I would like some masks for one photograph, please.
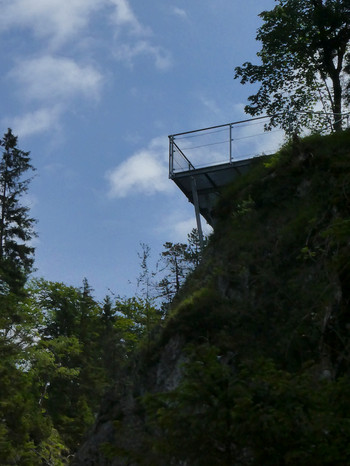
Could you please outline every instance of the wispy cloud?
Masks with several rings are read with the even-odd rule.
[[[17,64],[10,74],[20,85],[22,94],[29,100],[46,101],[59,101],[79,95],[83,95],[86,98],[97,98],[103,81],[101,73],[89,65],[80,65],[72,59],[61,57],[55,57],[46,55],[35,59],[25,60]]]
[[[188,18],[188,16],[185,10],[177,7],[173,7],[172,10],[172,12],[174,15],[187,20]]]
[[[172,65],[172,60],[169,52],[161,47],[152,45],[148,41],[142,40],[137,42],[134,44],[126,44],[118,45],[115,51],[115,57],[119,60],[124,61],[130,66],[132,66],[134,62],[136,57],[144,55],[151,56],[154,60],[156,68],[160,70],[165,70],[169,69]]]
[[[85,29],[93,19],[96,12],[100,11],[104,11],[105,15],[109,15],[112,23],[119,28],[128,28],[128,32],[138,35],[149,35],[151,30],[140,23],[127,0],[71,0],[67,1],[57,0],[2,0],[1,5],[0,30],[5,30],[15,27],[21,27],[31,30],[34,36],[41,38],[49,38],[51,46],[59,47],[69,40],[78,35]]]
[[[49,38],[52,44],[58,46],[79,33],[87,26],[91,15],[111,0],[71,0],[63,2],[60,0],[4,0],[1,3],[0,29],[5,30],[14,27],[20,27],[30,29],[36,37],[40,38],[45,37]]]
[[[164,234],[165,232],[170,241],[175,242],[187,242],[187,236],[192,230],[197,227],[194,209],[193,207],[193,216],[184,215],[183,211],[175,211],[170,214],[164,218],[161,224],[156,227],[157,231]],[[204,235],[208,235],[212,233],[212,227],[206,223],[206,221],[202,218],[202,227]],[[186,202],[185,196],[183,199],[184,203]]]
[[[15,133],[20,135],[24,137],[33,134],[47,131],[53,128],[59,126],[59,120],[63,110],[61,106],[57,105],[52,107],[44,108],[31,112],[29,112],[21,116],[17,117],[7,118],[7,120],[3,126],[8,126],[14,129]]]
[[[115,5],[115,10],[112,15],[112,19],[114,23],[118,26],[126,26],[130,27],[130,31],[135,34],[140,35],[147,35],[151,33],[151,29],[147,28],[141,24],[132,10],[127,0],[109,0]]]
[[[159,192],[169,192],[174,188],[168,178],[168,165],[167,161],[168,155],[167,137],[163,138],[156,138],[152,140],[148,147],[141,149],[106,174],[109,185],[109,196],[116,198],[122,198],[134,194],[143,194],[150,195]]]
[[[17,84],[16,94],[20,96],[25,110],[22,115],[8,116],[3,119],[22,136],[26,136],[51,130],[59,130],[62,116],[74,100],[81,97],[85,100],[95,100],[99,98],[103,84],[103,75],[91,65],[82,65],[69,58],[44,55],[37,58],[18,61],[7,77]]]
[[[117,60],[134,66],[141,57],[150,60],[158,70],[166,70],[172,66],[172,60],[169,52],[157,44],[150,28],[142,24],[131,7],[130,0],[0,0],[1,5],[0,26],[0,33],[14,30],[28,32],[40,40],[31,42],[32,50],[31,55],[27,54],[25,58],[19,54],[12,57],[15,64],[7,74],[15,86],[15,94],[20,96],[24,113],[12,118],[26,134],[39,132],[55,126],[63,113],[62,108],[68,109],[76,98],[88,100],[100,98],[109,71],[98,55],[94,56],[94,43],[101,39],[95,39],[90,33],[92,26],[96,26],[96,18],[105,22],[105,27],[109,35],[108,54],[114,39]],[[81,52],[87,49],[83,47],[88,41],[89,45],[89,61],[81,60]],[[99,50],[103,41],[98,44]],[[22,36],[28,38],[28,34]]]
[[[193,216],[186,218],[170,218],[172,217],[167,218],[167,224],[162,227],[167,233],[169,235],[170,241],[177,242],[186,242],[187,236],[193,229],[197,227],[195,215],[193,211]],[[184,197],[184,202],[186,200]]]
[[[129,54],[124,53],[128,60],[142,54],[147,54],[155,58],[155,63],[158,68],[167,68],[169,59],[162,48],[144,40],[134,44],[122,36],[122,32],[131,35],[144,39],[152,36],[152,30],[140,22],[132,9],[128,0],[71,0],[63,2],[59,0],[1,0],[0,31],[9,30],[14,27],[18,27],[30,30],[37,38],[48,38],[47,45],[57,51],[60,47],[78,36],[80,40],[84,41],[84,30],[88,31],[88,26],[93,22],[98,11],[111,21],[105,25],[114,25],[113,33],[117,36],[118,46],[127,47]]]
[[[128,0],[110,0],[115,6],[115,10],[112,16],[112,20],[117,27],[116,34],[116,44],[114,52],[114,56],[117,60],[125,62],[129,66],[133,66],[137,58],[144,56],[149,57],[153,60],[156,68],[162,71],[169,69],[172,65],[172,59],[169,51],[158,45],[155,45],[150,39],[153,35],[152,30],[148,27],[140,23],[130,6]],[[127,29],[127,38],[121,34]],[[132,41],[131,35],[135,36]]]

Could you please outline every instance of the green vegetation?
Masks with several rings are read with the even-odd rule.
[[[28,280],[29,269],[13,255],[5,256],[6,271],[2,272],[0,349],[1,353],[0,376],[0,463],[6,465],[67,465],[94,422],[110,422],[120,441],[104,440],[97,449],[105,462],[128,460],[131,464],[249,465],[260,464],[347,464],[350,460],[348,398],[350,343],[349,335],[350,223],[350,130],[326,136],[312,136],[291,141],[276,154],[256,161],[250,171],[227,188],[216,208],[217,226],[200,260],[195,233],[186,245],[165,243],[159,270],[165,267],[159,281],[148,265],[149,247],[143,246],[139,284],[140,296],[131,298],[106,297],[102,303],[97,302],[87,280],[78,288],[41,279]],[[173,300],[159,301],[159,290],[164,290],[164,277],[172,287]],[[114,383],[115,387],[108,395],[111,405],[104,408],[102,420],[98,416],[102,396]],[[172,386],[158,385],[158,378],[166,380],[172,370],[182,374]],[[31,261],[33,251],[23,247]]]
[[[157,282],[153,283],[154,273],[149,270],[148,263],[149,248],[145,245],[141,259],[141,273],[138,281],[140,296],[126,298],[106,296],[102,304],[96,301],[87,279],[83,280],[82,287],[78,288],[42,279],[30,279],[34,257],[34,249],[30,243],[35,234],[34,230],[35,220],[30,217],[28,207],[21,204],[21,199],[28,189],[30,181],[25,175],[33,169],[28,153],[17,148],[17,139],[9,128],[0,143],[3,149],[0,165],[0,463],[5,466],[14,464],[26,466],[49,465],[59,466],[69,463],[87,431],[95,421],[103,395],[133,358],[134,354],[141,351],[148,352],[155,329],[162,325],[167,304],[152,294],[161,288]],[[180,248],[182,252],[176,256],[180,261],[177,271],[183,281],[190,268],[181,255],[190,253],[189,262],[197,261],[195,252],[190,245],[172,245],[170,250]],[[172,258],[163,267],[163,276],[172,277]],[[165,255],[170,248],[165,245]]]
[[[85,446],[87,453],[76,455],[74,464],[83,464],[87,459],[98,464],[165,465],[282,465],[344,465],[350,462],[349,435],[349,405],[348,386],[350,382],[349,293],[350,179],[350,130],[322,137],[315,135],[301,140],[294,139],[273,156],[257,160],[251,171],[228,187],[216,209],[217,225],[200,262],[194,270],[189,262],[182,262],[188,249],[182,245],[166,244],[163,256],[169,263],[169,283],[178,283],[184,266],[192,270],[179,288],[166,317],[150,322],[149,305],[154,278],[147,265],[148,248],[143,247],[140,278],[144,295],[143,304],[135,300],[119,303],[114,329],[123,326],[124,365],[114,368],[119,378],[105,401],[98,423],[106,437],[99,432]],[[107,300],[105,306],[110,316],[111,303]]]
[[[94,422],[98,411],[102,396],[135,351],[147,342],[152,328],[160,323],[162,314],[139,298],[112,299],[107,296],[101,305],[91,295],[91,289],[85,279],[81,289],[41,279],[30,281],[20,295],[8,294],[2,299],[12,297],[3,313],[10,319],[16,311],[16,322],[10,322],[1,332],[1,358],[0,373],[1,401],[0,460],[1,464],[37,465],[41,464],[60,465],[67,464],[68,460],[79,446],[84,435]]]
[[[185,339],[184,350],[187,360],[182,367],[183,375],[179,384],[174,390],[148,394],[141,399],[145,412],[144,423],[155,435],[144,439],[153,464],[228,465],[276,465],[287,464],[344,465],[350,462],[349,436],[350,328],[349,304],[350,222],[350,131],[345,131],[324,137],[312,136],[287,145],[272,158],[258,163],[247,176],[243,177],[228,188],[217,208],[218,224],[206,251],[204,261],[187,284],[189,292],[172,311],[162,335],[162,347],[178,334]]]
[[[350,254],[349,242],[350,232],[350,130],[322,137],[315,135],[288,143],[274,157],[260,159],[249,173],[228,187],[216,209],[217,226],[204,253],[203,260],[182,286],[161,329],[155,334],[150,348],[136,351],[137,372],[127,380],[131,391],[113,398],[107,410],[119,414],[106,417],[114,426],[114,441],[106,441],[97,447],[106,464],[199,465],[347,465],[350,460],[349,438],[350,328],[349,304]],[[133,398],[133,410],[125,408],[126,399]],[[168,378],[160,382],[159,378],[164,372]],[[95,458],[96,450],[92,449],[89,458]],[[134,440],[132,444],[126,440],[132,435]]]
[[[349,101],[349,7],[341,0],[279,0],[275,9],[260,14],[265,22],[257,34],[263,45],[260,66],[246,64],[235,73],[244,82],[262,82],[262,86],[246,110],[252,114],[280,112],[280,116],[271,120],[271,125],[279,124],[290,129],[289,110],[310,109],[320,97],[325,109],[333,112],[335,134],[300,139],[295,135],[276,155],[255,160],[250,171],[228,186],[215,210],[216,228],[204,251],[200,251],[197,232],[190,233],[187,244],[165,243],[156,272],[149,269],[150,248],[142,243],[138,296],[128,298],[108,296],[98,303],[86,278],[80,288],[41,279],[29,280],[34,258],[33,240],[35,220],[29,217],[29,209],[21,204],[21,196],[27,191],[30,179],[25,176],[32,168],[28,152],[17,149],[17,139],[9,129],[1,141],[0,192],[0,464],[6,466],[63,465],[67,464],[212,466],[219,465],[349,465],[350,401],[348,390],[350,379],[350,130],[342,131],[336,116]],[[95,423],[93,439],[82,445],[87,432]],[[306,124],[306,119],[296,119],[296,127]]]
[[[251,115],[267,114],[271,116],[271,126],[281,125],[286,131],[296,131],[306,126],[320,128],[321,124],[316,114],[306,113],[321,107],[328,114],[327,119],[322,118],[327,127],[332,127],[336,130],[341,130],[342,126],[340,115],[349,108],[349,73],[350,56],[349,52],[350,32],[349,6],[348,1],[340,0],[276,0],[277,5],[270,11],[264,11],[259,15],[265,23],[258,29],[257,38],[263,46],[258,54],[260,64],[244,63],[242,67],[235,67],[235,78],[239,78],[242,84],[251,83],[261,83],[257,93],[249,97],[249,103],[244,110]]]
[[[184,365],[184,376],[178,387],[170,392],[146,396],[143,401],[147,409],[148,423],[158,434],[150,440],[149,449],[153,453],[152,465],[171,464],[216,465],[248,464],[257,465],[306,464],[320,465],[349,464],[350,450],[347,440],[349,433],[349,421],[344,412],[348,412],[349,400],[346,394],[349,381],[348,376],[335,381],[317,380],[309,368],[294,374],[277,368],[273,361],[264,358],[238,363],[233,353],[223,356],[219,349],[210,345],[202,345],[190,348],[190,361]],[[151,464],[146,459],[139,464]]]
[[[23,176],[29,170],[34,170],[30,163],[29,152],[20,151],[17,147],[17,137],[15,137],[9,128],[8,131],[0,141],[0,145],[3,149],[2,156],[0,163],[0,246],[1,284],[4,288],[8,287],[13,291],[18,291],[24,284],[33,263],[33,255],[34,249],[27,244],[35,235],[33,228],[35,221],[29,217],[29,209],[20,203],[21,196],[26,193],[30,179],[24,179]]]

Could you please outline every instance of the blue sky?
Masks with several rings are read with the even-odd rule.
[[[0,120],[3,135],[11,126],[21,150],[30,150],[33,164],[37,170],[26,201],[31,206],[31,214],[37,219],[36,276],[77,286],[87,277],[99,300],[110,290],[117,294],[133,296],[139,267],[140,242],[149,244],[155,261],[166,241],[184,241],[195,224],[193,208],[168,177],[168,135],[238,120],[244,118],[243,107],[253,89],[233,80],[234,68],[246,61],[254,61],[260,45],[255,41],[256,29],[260,26],[259,12],[273,7],[274,0],[172,0],[0,0],[1,108]]]

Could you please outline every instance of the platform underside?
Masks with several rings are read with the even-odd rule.
[[[230,183],[238,176],[247,172],[249,168],[259,157],[258,157],[206,167],[173,173],[172,179],[185,195],[192,204],[194,204],[193,191],[193,186],[195,186],[198,196],[199,212],[212,227],[214,223],[213,209],[221,194],[222,188],[226,186]]]

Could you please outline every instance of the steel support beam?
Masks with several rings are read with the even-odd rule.
[[[202,229],[200,214],[199,205],[198,195],[195,177],[193,176],[192,175],[191,180],[192,193],[194,208],[195,206],[195,212],[197,225],[197,229],[199,238],[200,246],[201,250],[203,250],[204,246],[203,232]]]

